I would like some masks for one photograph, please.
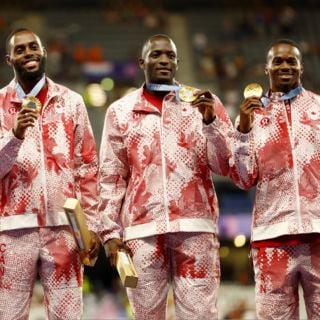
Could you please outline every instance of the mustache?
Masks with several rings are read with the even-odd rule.
[[[19,76],[22,80],[30,81],[31,80],[36,80],[41,77],[45,71],[46,65],[46,57],[42,57],[40,60],[39,67],[36,71],[27,71],[23,66],[19,64],[15,64],[14,67],[15,71]]]

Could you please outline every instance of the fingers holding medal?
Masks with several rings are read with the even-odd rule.
[[[184,86],[179,90],[179,97],[181,101],[190,103],[192,107],[197,108],[202,115],[203,116],[203,120],[206,124],[210,124],[215,118],[215,110],[214,106],[215,102],[213,96],[209,90],[200,90],[192,87]]]
[[[31,96],[27,97],[22,100],[22,108],[25,109],[39,113],[41,109],[41,103],[39,99],[35,97]]]
[[[249,83],[245,88],[243,94],[245,99],[253,97],[255,97],[259,99],[261,98],[263,94],[263,90],[259,83]]]
[[[243,95],[245,99],[240,106],[240,116],[239,131],[243,133],[248,133],[252,128],[254,121],[254,113],[261,112],[262,108],[262,104],[260,100],[263,95],[263,88],[257,83],[249,83],[244,89]]]
[[[179,97],[181,101],[189,103],[193,102],[197,97],[196,95],[197,89],[189,86],[182,86],[179,91]]]
[[[183,86],[179,89],[178,93],[180,101],[190,103],[195,106],[197,103],[201,103],[210,102],[210,100],[214,101],[213,100],[212,94],[207,90],[200,90],[193,87],[187,86]]]
[[[247,113],[251,113],[253,109],[261,109],[262,105],[261,101],[260,100],[263,95],[263,89],[260,84],[256,83],[249,83],[244,89],[243,95],[245,99],[241,106],[240,107],[240,111]]]
[[[41,108],[41,104],[39,100],[37,98],[33,97],[28,97],[24,99],[23,99],[22,103],[21,108],[17,116],[14,128],[13,127],[13,132],[15,136],[19,139],[23,139],[25,135],[26,129],[29,127],[33,127],[37,118]]]

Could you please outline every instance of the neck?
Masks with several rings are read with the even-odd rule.
[[[169,91],[153,91],[146,88],[143,89],[149,94],[149,95],[157,97],[162,98],[167,95]]]
[[[28,94],[35,86],[40,80],[42,78],[42,74],[41,76],[35,78],[29,79],[25,79],[17,78],[17,80],[20,85],[25,93]]]
[[[290,91],[295,89],[300,86],[301,86],[301,83],[297,83],[297,84],[289,86],[284,85],[276,88],[277,87],[273,88],[271,86],[271,91],[274,92],[281,92],[286,94],[286,93],[290,92]]]

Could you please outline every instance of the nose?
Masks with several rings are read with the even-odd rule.
[[[160,54],[159,61],[159,62],[163,64],[167,64],[169,61],[169,60],[166,54],[162,54],[161,56]]]
[[[289,64],[285,61],[283,61],[280,66],[280,69],[290,69],[291,68],[290,64]]]
[[[25,54],[26,56],[33,55],[33,50],[31,48],[27,47],[25,49]]]

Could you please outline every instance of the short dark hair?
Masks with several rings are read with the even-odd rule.
[[[150,36],[144,43],[142,47],[141,53],[141,57],[145,58],[144,57],[146,49],[150,42],[151,42],[158,39],[165,39],[169,42],[175,43],[173,41],[168,35],[164,34],[157,34]]]
[[[300,54],[300,60],[302,60],[301,48],[299,44],[293,40],[286,38],[281,38],[283,39],[279,39],[272,42],[269,46],[266,57],[268,60],[268,55],[271,49],[275,46],[281,44],[287,44],[296,48],[297,48]]]
[[[10,49],[10,41],[13,36],[18,33],[23,32],[30,32],[34,33],[33,31],[27,28],[20,27],[22,28],[19,28],[12,30],[9,34],[6,39],[6,52],[9,53]]]
[[[279,39],[272,42],[269,48],[271,49],[274,46],[278,44],[288,44],[295,47],[300,51],[301,50],[300,46],[296,41],[286,38],[281,38],[283,39]]]

